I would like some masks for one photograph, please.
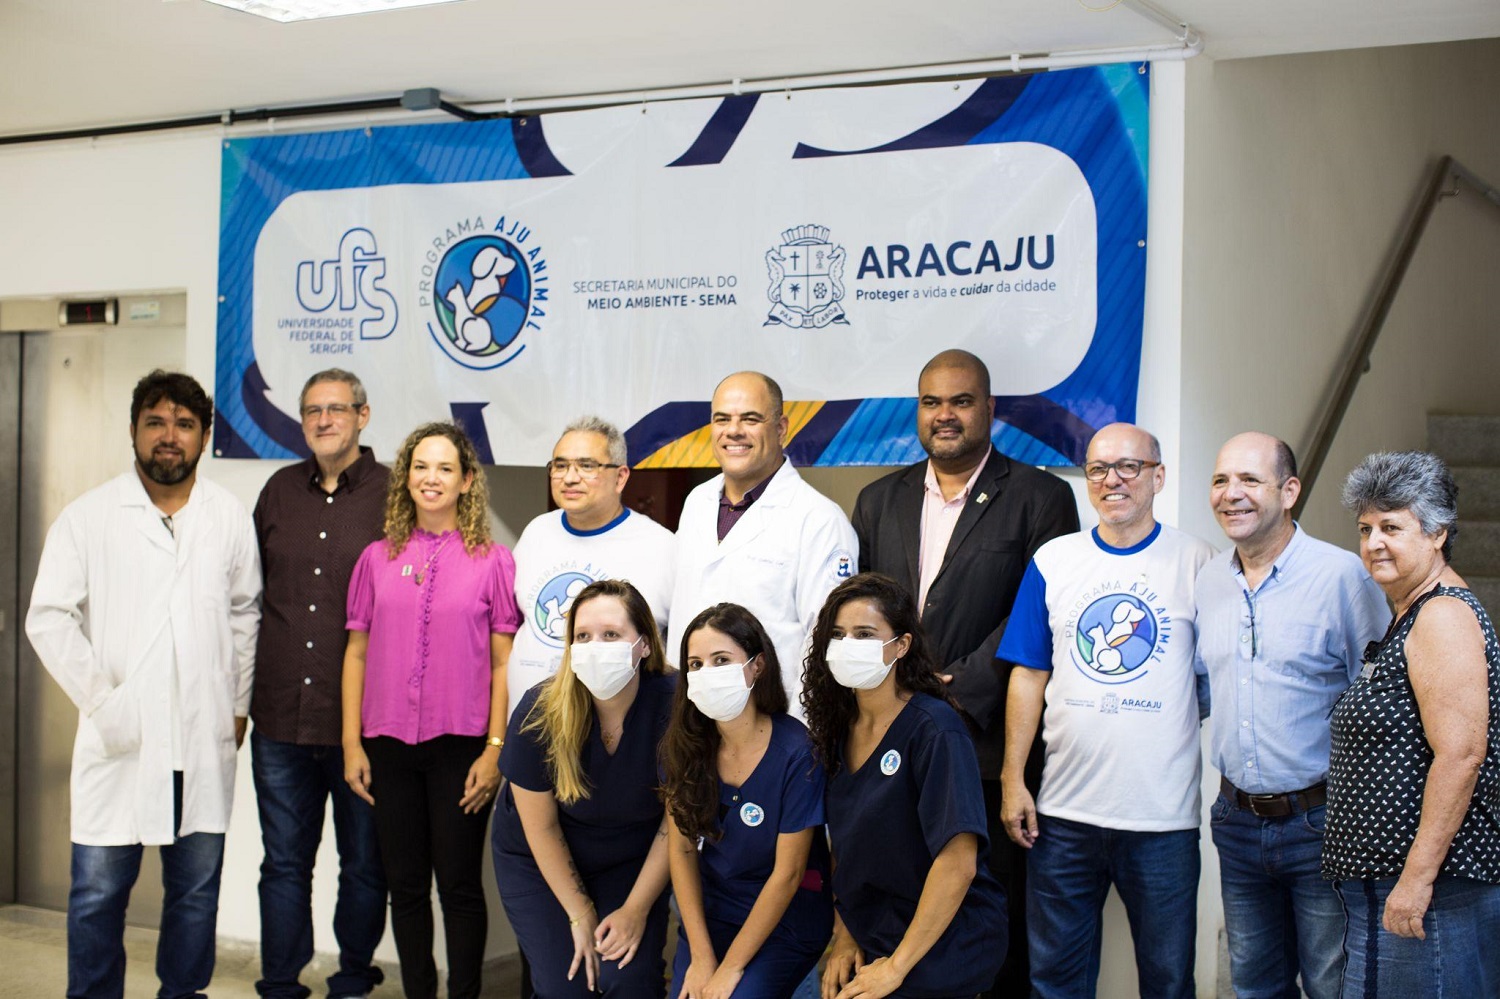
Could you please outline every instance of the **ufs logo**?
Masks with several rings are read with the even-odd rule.
[[[841,303],[846,291],[842,281],[846,253],[844,248],[829,242],[830,229],[816,225],[802,225],[783,231],[781,244],[767,251],[765,256],[770,282],[768,296],[773,304],[765,324],[783,324],[796,328],[822,328],[834,322],[847,324]]]
[[[565,640],[567,616],[577,595],[595,580],[580,572],[564,572],[547,581],[538,591],[533,608],[533,630],[544,643],[556,648],[561,648]]]
[[[1151,658],[1158,636],[1158,623],[1147,605],[1133,595],[1116,593],[1097,599],[1084,610],[1077,623],[1074,650],[1075,661],[1087,676],[1103,683],[1124,683],[1139,677],[1138,670]]]
[[[1116,694],[1111,692],[1105,694],[1101,700],[1099,708],[1101,713],[1112,714],[1117,714],[1119,710],[1119,700]]]
[[[357,227],[346,231],[340,239],[337,254],[333,259],[300,261],[297,266],[296,295],[301,308],[314,313],[325,312],[336,304],[340,313],[353,313],[351,321],[357,320],[360,340],[384,339],[396,329],[398,314],[396,298],[381,285],[386,275],[386,259],[379,254],[374,234],[365,228]]]
[[[430,297],[424,296],[423,304],[431,304],[434,321],[427,322],[430,335],[451,359],[464,366],[480,370],[496,368],[510,362],[526,347],[521,337],[525,328],[540,329],[538,322],[545,314],[538,304],[546,300],[543,273],[547,267],[538,247],[524,247],[531,235],[529,228],[502,218],[492,231],[461,237],[482,227],[465,223],[433,240],[435,247],[447,246],[440,256],[429,250],[428,261],[437,256],[436,263],[423,267],[422,291],[431,290]]]

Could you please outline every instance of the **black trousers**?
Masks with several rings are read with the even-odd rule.
[[[1028,999],[1031,993],[1026,917],[1026,851],[1009,839],[1000,820],[1001,793],[999,780],[981,779],[987,814],[987,832],[990,839],[990,869],[1006,892],[1009,921],[1009,935],[1007,955],[994,984],[985,994],[986,999]]]
[[[363,741],[370,760],[376,826],[390,898],[392,928],[399,956],[404,991],[408,999],[436,999],[437,971],[433,955],[432,882],[435,874],[443,916],[448,960],[448,995],[453,999],[478,999],[488,924],[482,870],[490,806],[467,816],[459,807],[468,771],[485,747],[484,737],[444,735],[412,746],[390,737],[372,737]]]

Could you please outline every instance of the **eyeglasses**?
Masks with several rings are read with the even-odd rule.
[[[548,462],[546,466],[550,478],[559,479],[565,477],[570,467],[575,469],[583,479],[596,479],[606,469],[614,469],[622,467],[620,464],[602,463],[589,458],[577,459],[556,458]]]
[[[1084,469],[1085,476],[1089,481],[1096,482],[1103,481],[1112,469],[1123,480],[1132,480],[1137,478],[1145,468],[1159,466],[1161,462],[1132,459],[1123,459],[1112,463],[1093,462],[1086,465]]]
[[[319,420],[325,412],[330,418],[337,420],[343,419],[351,415],[358,408],[348,404],[337,403],[324,406],[310,405],[304,406],[301,411],[302,420],[306,422]]]

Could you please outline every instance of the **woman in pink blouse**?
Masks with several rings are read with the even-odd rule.
[[[347,607],[348,642],[343,669],[343,736],[346,779],[355,792],[374,806],[405,993],[411,999],[432,999],[437,993],[430,887],[435,874],[443,913],[448,960],[448,995],[454,999],[478,997],[487,926],[481,871],[486,825],[500,779],[498,764],[507,714],[506,663],[521,616],[513,594],[515,569],[511,551],[489,539],[486,483],[474,447],[460,428],[448,422],[422,425],[408,436],[393,466],[385,513],[385,537],[364,550],[352,574]]]

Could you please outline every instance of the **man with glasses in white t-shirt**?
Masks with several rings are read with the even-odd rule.
[[[516,596],[525,619],[516,637],[508,671],[509,702],[513,710],[528,689],[557,672],[566,642],[566,616],[575,596],[590,583],[603,578],[627,579],[644,595],[661,629],[666,629],[676,561],[674,535],[649,517],[625,508],[621,497],[630,474],[625,438],[614,425],[590,415],[570,423],[555,446],[547,468],[552,499],[559,508],[533,519],[515,544]]]

